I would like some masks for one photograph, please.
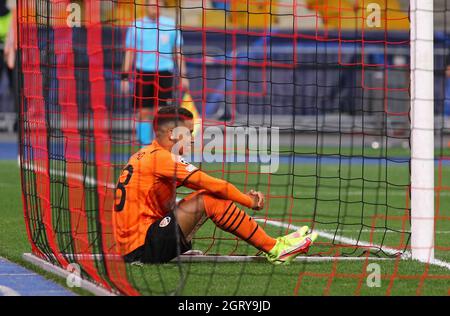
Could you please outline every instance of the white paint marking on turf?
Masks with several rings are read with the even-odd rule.
[[[0,276],[33,276],[36,274],[32,273],[0,273]]]
[[[115,189],[116,187],[115,183],[98,182],[96,179],[89,176],[85,176],[84,174],[79,174],[69,173],[63,170],[50,169],[50,176],[57,176],[64,177],[79,181],[84,183],[88,185],[94,186],[99,185],[103,187],[106,187],[110,189]],[[44,168],[35,167],[35,164],[25,162],[24,169],[29,170],[36,172],[45,172]]]
[[[363,230],[357,229],[338,229],[337,232],[340,233],[360,233],[358,232],[367,233],[373,233],[371,232],[378,233],[404,233],[412,233],[408,231],[400,232],[396,231],[387,229],[373,229],[375,230],[367,229],[361,229]],[[450,234],[450,231],[436,231],[435,234]],[[336,230],[334,229],[322,229],[322,231],[327,232],[336,232]]]
[[[341,242],[345,244],[358,246],[376,249],[381,249],[385,252],[391,255],[397,255],[401,253],[401,251],[392,248],[382,247],[378,245],[373,244],[347,237],[335,235],[321,230],[314,230],[318,235],[324,238]],[[266,223],[273,226],[291,229],[292,230],[297,230],[301,228],[294,225],[281,222],[272,220],[264,220],[258,219],[257,221]]]
[[[22,296],[19,293],[8,287],[0,285],[0,296]]]
[[[83,182],[89,185],[94,186],[98,185],[112,189],[116,189],[116,184],[111,182],[106,183],[104,182],[98,182],[95,178],[82,174],[78,174],[68,173],[63,170],[50,169],[50,176],[58,176],[70,178],[79,181]],[[385,189],[370,188],[366,188],[363,195],[362,190],[355,189],[346,192],[344,189],[341,193],[341,196],[377,196],[382,197],[386,195],[391,196],[397,196],[406,197],[406,192],[402,191],[394,190],[390,190],[387,194]],[[34,166],[34,164],[25,162],[24,168],[27,170],[38,171],[43,171],[43,168],[39,168]],[[336,196],[336,193],[333,191],[325,191],[321,190],[318,195],[329,195]],[[441,196],[450,196],[450,191],[440,191],[439,194]],[[294,194],[298,196],[305,194],[305,191],[295,191]],[[378,192],[372,192],[376,190]],[[312,191],[314,188],[311,188]]]
[[[389,190],[386,194],[386,191],[381,189],[376,192],[372,192],[377,189],[364,189],[364,195],[361,190],[359,191],[355,190],[349,192],[342,188],[340,195],[341,197],[350,196],[375,196],[379,197],[390,196],[397,196],[406,197],[406,192],[401,191]],[[334,196],[339,197],[339,188],[337,187],[329,191],[320,190],[318,193],[318,196],[324,195],[327,196]],[[450,191],[442,191],[435,193],[441,196],[450,196]],[[305,196],[305,191],[295,191],[294,194],[300,197]],[[311,193],[314,193],[314,188],[311,188]]]
[[[336,240],[345,244],[352,245],[369,248],[380,249],[386,253],[392,255],[396,255],[401,254],[401,259],[411,259],[411,254],[409,251],[405,251],[402,255],[399,250],[392,248],[366,242],[357,240],[355,239],[328,233],[324,231],[320,230],[314,230],[318,235],[324,238],[331,240]],[[298,230],[300,227],[282,222],[278,221],[258,219],[254,219],[259,222],[263,222],[273,226],[291,229],[292,230]],[[450,270],[450,263],[437,259],[435,259],[429,262],[429,264],[434,265],[445,268]]]

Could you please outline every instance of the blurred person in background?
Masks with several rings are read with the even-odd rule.
[[[0,11],[4,12],[9,11],[9,17],[6,17],[0,13],[0,20],[5,19],[0,24],[0,29],[3,29],[4,25],[3,23],[7,22],[5,27],[6,31],[4,42],[4,44],[0,44],[0,46],[4,45],[3,50],[0,54],[0,80],[4,69],[8,72],[9,84],[13,97],[14,108],[17,114],[18,114],[18,106],[17,101],[18,97],[17,76],[18,73],[16,60],[17,48],[17,29],[16,4],[16,0],[0,0]],[[18,115],[17,115],[13,130],[17,131],[18,127]],[[3,37],[0,34],[0,42]],[[0,33],[4,33],[0,31]]]
[[[444,110],[444,115],[446,116],[450,116],[450,54],[446,56],[446,61],[445,80],[445,91]]]
[[[174,84],[174,76],[179,74],[182,88],[188,91],[189,83],[186,77],[186,65],[181,53],[182,37],[174,19],[160,15],[161,7],[165,2],[161,0],[146,0],[145,17],[135,21],[128,29],[126,36],[126,51],[122,69],[122,91],[127,94],[130,90],[130,75],[135,73],[134,87],[133,91],[134,97],[133,105],[136,110],[136,136],[140,146],[151,144],[153,137],[153,128],[151,123],[153,114],[161,107],[172,103]]]
[[[211,0],[213,8],[218,9],[226,10],[229,11],[230,9],[230,5],[229,0]]]
[[[12,18],[12,14],[10,10],[7,6],[7,0],[0,0],[0,87],[1,87],[3,76],[4,78],[4,72],[6,71],[9,82],[9,87],[12,92],[13,76],[12,67],[7,67],[7,61],[7,56],[9,60],[9,54],[5,56],[6,46],[7,45],[6,41],[12,39],[8,36],[11,26]],[[9,50],[10,45],[9,43],[8,48]],[[0,93],[4,93],[1,90]]]

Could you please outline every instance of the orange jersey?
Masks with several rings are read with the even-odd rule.
[[[115,237],[121,254],[128,254],[145,243],[145,239],[148,228],[156,221],[162,218],[175,209],[176,205],[176,187],[183,185],[195,190],[202,189],[220,198],[231,200],[252,208],[253,200],[241,192],[231,184],[223,180],[214,178],[204,173],[191,164],[187,163],[179,156],[172,155],[169,151],[160,146],[155,139],[152,144],[143,148],[131,157],[120,175],[116,189],[115,201],[114,222]]]
[[[122,172],[116,188],[114,217],[116,238],[122,254],[127,254],[144,244],[146,233],[152,223],[162,218],[174,209],[175,203],[176,187],[180,185],[185,178],[199,169],[185,162],[177,156],[172,156],[170,152],[161,147],[157,142],[153,141],[150,145],[143,148],[131,157]]]

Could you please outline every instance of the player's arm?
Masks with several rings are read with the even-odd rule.
[[[250,208],[259,210],[263,208],[264,204],[264,197],[261,192],[250,191],[249,193],[245,194],[240,191],[232,184],[224,180],[212,177],[198,169],[194,166],[184,161],[178,157],[173,157],[168,151],[162,150],[155,153],[153,157],[156,166],[154,174],[165,179],[172,179],[176,178],[177,184],[196,190],[205,190],[215,196],[222,199],[230,200]]]
[[[264,197],[262,193],[251,190],[249,193],[245,194],[240,191],[232,184],[224,180],[215,178],[199,170],[192,173],[184,180],[183,185],[189,188],[197,190],[201,189],[205,190],[215,196],[223,199],[230,200],[253,209],[262,209],[264,205]]]

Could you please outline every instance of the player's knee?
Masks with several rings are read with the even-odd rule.
[[[205,190],[200,190],[191,194],[184,199],[186,203],[189,201],[195,204],[195,210],[199,212],[204,212],[209,218],[213,219],[221,216],[233,202],[231,200],[227,200],[221,199],[213,195]]]
[[[230,200],[226,200],[218,198],[206,192],[201,194],[205,208],[206,213],[209,218],[214,218],[218,216],[221,216],[226,210],[233,202]]]

